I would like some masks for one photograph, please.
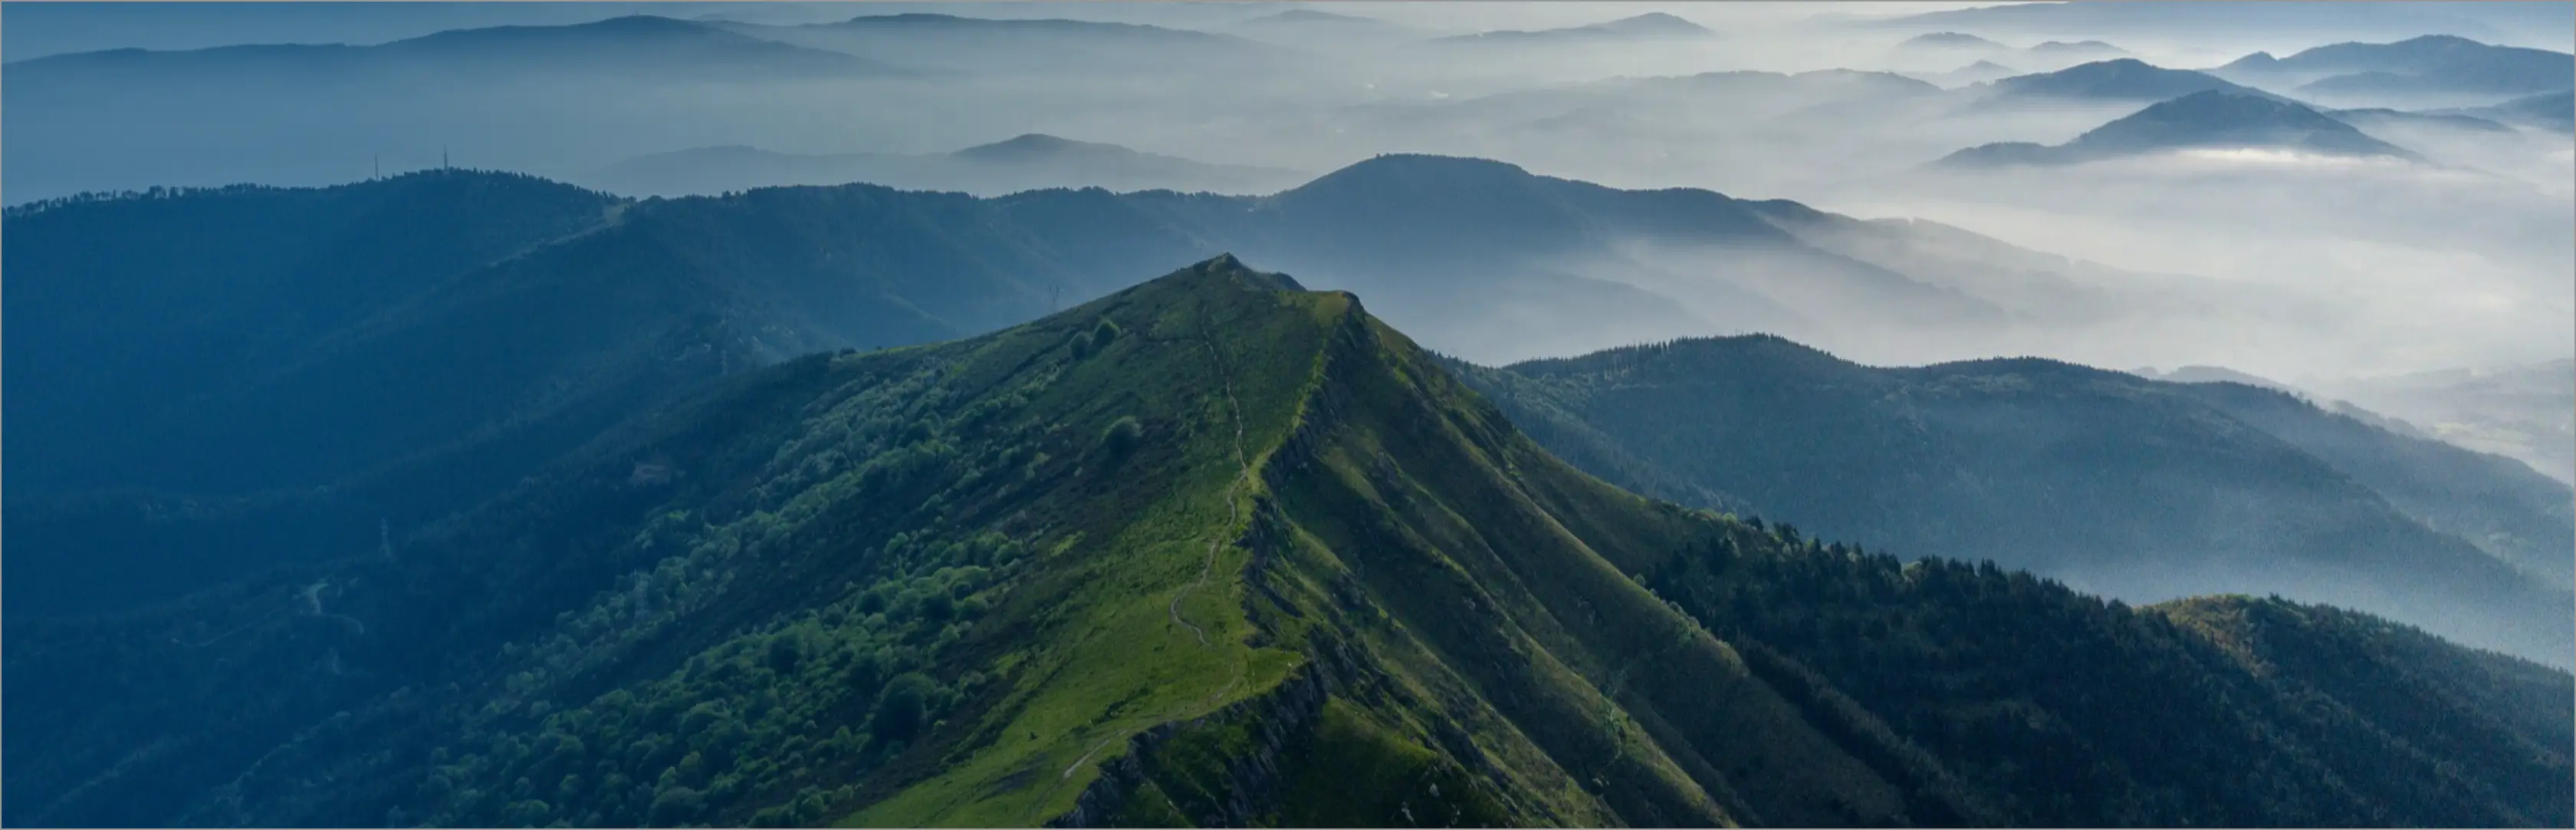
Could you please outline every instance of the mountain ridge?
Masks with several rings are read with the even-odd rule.
[[[2561,539],[2576,545],[2576,515],[2552,505],[2575,494],[2510,462],[2426,440],[2389,435],[2283,396],[2231,384],[2162,384],[2119,373],[2039,359],[1996,359],[1889,369],[1862,367],[1782,338],[1744,336],[1680,341],[1493,368],[1449,364],[1546,447],[1611,482],[1705,507],[1757,512],[1851,542],[1936,556],[1985,557],[2140,601],[2226,590],[2261,590],[2361,607],[2534,659],[2557,656],[2576,631],[2538,629],[2576,599],[2559,585],[2576,563],[2555,553]],[[2521,494],[2505,499],[2434,495],[2484,489]]]
[[[861,181],[909,190],[964,191],[990,196],[1062,187],[1101,187],[1121,192],[1157,190],[1251,194],[1276,192],[1304,179],[1295,171],[1251,166],[1216,164],[1135,150],[1120,145],[1063,138],[1041,133],[1028,133],[1010,139],[934,154],[853,153],[831,154],[790,154],[739,145],[695,148],[628,158],[575,178],[605,190],[635,196],[712,195],[761,187],[831,185]]]
[[[2191,619],[2226,638],[1985,565],[1896,559],[1629,495],[1563,466],[1346,292],[1305,292],[1223,256],[1029,324],[978,338],[874,352],[812,355],[743,376],[624,428],[469,514],[367,553],[134,616],[13,628],[5,744],[12,821],[83,823],[1386,824],[1424,818],[1507,824],[2158,823],[2547,822],[2564,813],[2567,715],[2543,706],[2506,721],[2507,703],[2568,697],[2576,678],[2280,602],[2219,604]],[[2405,656],[2328,669],[2307,656],[2405,641]],[[2372,687],[2437,701],[2411,720],[2369,707]],[[138,665],[158,665],[153,695],[99,696]],[[1892,694],[1891,672],[1949,677],[1931,693]],[[2325,622],[2249,628],[2235,609]]]
[[[2386,157],[2425,163],[2423,156],[2367,135],[2345,121],[2278,98],[2211,89],[2160,102],[2086,132],[2063,144],[2046,146],[2026,143],[1990,144],[1959,151],[1937,162],[1947,166],[1970,167],[2022,164],[2070,164],[2188,148],[2270,148],[2349,157]]]

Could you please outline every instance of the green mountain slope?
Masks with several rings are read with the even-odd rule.
[[[88,200],[9,212],[11,279],[24,299],[7,307],[12,427],[0,460],[9,479],[7,613],[95,614],[172,597],[268,567],[360,552],[501,491],[622,419],[716,379],[817,350],[895,346],[981,334],[1132,285],[1138,276],[1230,249],[1291,266],[1322,285],[1363,291],[1410,330],[1459,351],[1593,348],[1644,331],[1703,332],[1709,323],[1647,288],[1603,278],[1628,243],[1729,251],[1764,262],[1762,285],[1710,289],[1764,304],[1758,292],[1887,308],[1894,319],[1999,319],[1993,305],[1807,244],[1769,224],[1755,204],[1704,191],[1620,191],[1473,159],[1388,155],[1267,198],[1048,189],[989,199],[861,185],[764,189],[718,198],[631,201],[510,175],[446,170],[339,187]],[[1783,316],[1732,303],[1743,324]]]
[[[2384,613],[2462,640],[2562,665],[2576,644],[2568,619],[2567,546],[2576,526],[2564,509],[2566,489],[2453,448],[2393,435],[2280,395],[2242,387],[2172,384],[2043,360],[1991,360],[1913,368],[1865,368],[1777,337],[1688,340],[1494,369],[1455,367],[1551,450],[1617,483],[1689,503],[1759,512],[1830,537],[1917,555],[1996,560],[2116,596],[2152,600],[2224,591],[2274,592]]]
[[[976,339],[870,353],[816,355],[745,375],[627,425],[485,506],[371,553],[120,616],[14,624],[6,656],[5,817],[11,824],[714,824],[1825,825],[1919,823],[2533,824],[2567,822],[2569,714],[2529,702],[2576,697],[2576,678],[2342,614],[2330,625],[2179,624],[2016,574],[1938,562],[1911,565],[1620,492],[1555,460],[1350,294],[1310,292],[1222,257],[1060,314]],[[2416,694],[2424,706],[2390,710],[2385,694]]]

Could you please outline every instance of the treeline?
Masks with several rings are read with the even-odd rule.
[[[154,186],[143,190],[88,191],[13,205],[0,210],[0,218],[17,219],[67,207],[99,203],[166,200],[211,196],[235,196],[248,194],[322,190],[380,181],[390,181],[433,176],[468,175],[501,179],[521,183],[561,184],[542,177],[508,170],[455,167],[422,169],[373,178],[354,183],[316,187],[281,186],[247,183],[212,186]],[[584,188],[576,188],[587,194],[606,196],[612,195]]]

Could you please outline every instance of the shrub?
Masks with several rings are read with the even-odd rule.
[[[870,723],[871,731],[882,741],[908,741],[917,736],[927,719],[929,702],[938,689],[936,681],[918,672],[908,672],[893,678],[881,695]]]
[[[1103,448],[1112,457],[1122,457],[1131,452],[1142,442],[1142,425],[1134,416],[1122,416],[1115,421],[1104,431],[1101,441]]]

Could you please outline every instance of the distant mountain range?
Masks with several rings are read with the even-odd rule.
[[[1548,45],[1629,41],[1690,40],[1713,38],[1716,33],[1702,26],[1670,14],[1655,12],[1595,24],[1533,31],[1503,30],[1440,38],[1435,43],[1455,45],[1482,44]]]
[[[2129,56],[2130,52],[2108,43],[2096,40],[2071,41],[2045,41],[2030,47],[2025,51],[2034,56],[2089,61],[2106,60]]]
[[[239,575],[249,564],[371,545],[381,519],[406,529],[469,503],[595,434],[614,414],[648,408],[706,382],[809,352],[949,340],[1005,326],[1121,288],[1128,274],[1222,250],[1250,251],[1295,265],[1304,283],[1359,291],[1441,350],[1488,362],[1733,329],[1903,339],[1928,331],[1958,340],[2036,326],[2080,327],[2138,309],[2137,276],[2033,252],[1928,222],[1854,220],[1783,201],[1744,201],[1700,190],[1626,191],[1537,175],[1497,161],[1388,155],[1262,198],[1048,189],[989,199],[861,185],[769,188],[726,197],[635,202],[521,177],[447,170],[329,189],[246,189],[81,201],[13,209],[8,347],[27,364],[4,377],[15,401],[4,454],[11,495],[9,609],[116,608]],[[156,320],[140,331],[107,320]]]
[[[2374,128],[2427,126],[2481,133],[2511,133],[2514,129],[2496,121],[2456,112],[2421,113],[2379,108],[2324,110],[2325,115],[2366,131]]]
[[[2545,50],[2491,45],[2456,36],[2428,35],[2390,43],[2343,43],[2312,48],[2281,59],[2259,51],[2209,72],[2242,83],[2292,89],[2304,94],[2341,97],[2408,96],[2443,93],[2514,96],[2562,91],[2576,85],[2576,55]]]
[[[10,608],[125,602],[219,575],[282,549],[321,553],[371,538],[376,518],[421,522],[591,435],[611,413],[632,411],[707,380],[808,352],[946,340],[1000,327],[1119,288],[1126,274],[1223,249],[1259,251],[1323,284],[1364,291],[1451,352],[1508,358],[1730,326],[1793,329],[1810,312],[1878,331],[1928,324],[1988,327],[2011,314],[1988,300],[1847,255],[1775,224],[1786,203],[1748,203],[1705,191],[1620,191],[1469,159],[1391,155],[1264,198],[1050,189],[991,199],[860,185],[759,189],[728,198],[633,202],[522,177],[442,170],[329,189],[237,189],[13,208],[8,347],[31,367],[5,376],[14,400],[5,460],[12,501]],[[51,583],[106,554],[85,542],[114,537],[116,555],[165,556],[164,543],[191,547],[187,567],[151,568],[154,578]],[[247,517],[315,510],[311,488],[324,486],[330,524],[290,543]],[[141,504],[166,505],[181,521],[140,524]],[[138,334],[105,321],[159,320]],[[1682,260],[1648,265],[1641,245]]]
[[[376,45],[258,45],[171,51],[123,49],[52,56],[8,63],[10,90],[15,94],[72,95],[97,84],[186,85],[229,82],[344,83],[356,77],[381,76],[386,80],[419,81],[422,72],[456,80],[557,74],[641,78],[881,77],[907,75],[909,70],[882,61],[834,51],[805,48],[735,33],[706,23],[640,15],[564,26],[508,26],[448,31]]]
[[[2072,164],[2191,148],[2261,148],[2353,157],[2383,157],[2423,161],[2416,153],[2375,139],[2349,124],[2300,105],[2269,97],[2212,89],[2161,102],[2082,134],[2066,144],[2048,146],[2026,143],[1991,144],[1963,150],[1943,159],[1940,164],[1956,167]]]
[[[1277,47],[1227,34],[1140,24],[1061,19],[992,19],[925,12],[884,15],[864,15],[837,22],[796,25],[714,24],[740,34],[804,47],[878,57],[893,62],[963,74],[1047,72],[1167,72],[1176,62],[1196,66],[1203,72],[1228,72],[1261,67],[1287,56]]]
[[[2163,101],[2210,90],[2273,98],[2280,96],[2241,86],[2204,72],[2161,68],[2132,57],[2087,63],[2058,71],[2011,77],[1995,81],[1986,88],[1994,99],[2022,101],[2062,99],[2105,101]]]
[[[699,148],[628,159],[576,178],[581,185],[632,196],[710,195],[762,187],[868,182],[908,190],[959,191],[988,196],[1050,188],[1100,187],[1118,191],[1165,190],[1251,194],[1276,192],[1307,180],[1310,175],[1263,167],[1209,164],[1175,157],[1140,152],[1116,145],[1077,141],[1040,134],[1031,134],[944,154],[910,155],[878,153],[795,155],[737,146]]]
[[[2022,71],[1986,60],[1980,60],[1947,72],[1914,75],[1920,79],[1946,87],[1957,87],[1983,83],[2026,74]]]
[[[2212,32],[2297,32],[2303,37],[2343,40],[2389,40],[2433,34],[2533,45],[2561,44],[2576,40],[2576,4],[2565,2],[2378,2],[2359,4],[2314,0],[2208,0],[2180,7],[2152,0],[2094,0],[2081,3],[2020,3],[1933,11],[1862,23],[1881,30],[1971,32],[1990,37],[2084,38],[2115,31],[2123,37],[2179,43],[2207,42]]]
[[[2051,69],[2082,63],[2128,57],[2129,51],[2098,40],[2087,40],[2078,42],[2046,41],[2024,48],[2016,48],[1977,36],[1958,32],[1934,32],[1915,36],[1899,43],[1894,50],[1897,57],[1907,62],[1946,61],[1970,58],[2011,62],[2035,67]]]
[[[2200,365],[2180,366],[2170,371],[2157,371],[2151,367],[2134,370],[2130,373],[2150,379],[2176,383],[2234,383],[2303,396],[2307,393],[2287,384],[2224,367]]]
[[[2304,382],[2324,396],[2346,398],[2374,410],[2401,418],[2446,441],[2480,450],[2514,457],[2560,481],[2576,481],[2576,361],[2562,360],[2484,371],[2457,370],[2386,377],[2317,379]]]
[[[1370,17],[1333,13],[1310,8],[1293,8],[1251,18],[1223,28],[1227,31],[1257,40],[1274,39],[1284,42],[1323,47],[1337,46],[1346,47],[1359,43],[1386,43],[1423,39],[1424,33],[1414,28]]]
[[[2166,384],[2049,361],[2003,359],[1890,370],[1859,366],[1774,337],[1687,340],[1499,368],[1454,367],[1551,451],[1616,484],[1686,503],[1759,514],[1826,537],[1954,557],[1982,557],[2141,601],[2216,591],[2276,592],[2375,610],[2479,644],[2561,664],[2576,647],[2576,594],[2576,492],[2505,459],[2379,430],[2272,391],[2234,384]]]
[[[2434,116],[2459,116],[2517,124],[2564,133],[2576,131],[2576,91],[2562,91],[2518,98],[2493,106],[2436,111]]]

